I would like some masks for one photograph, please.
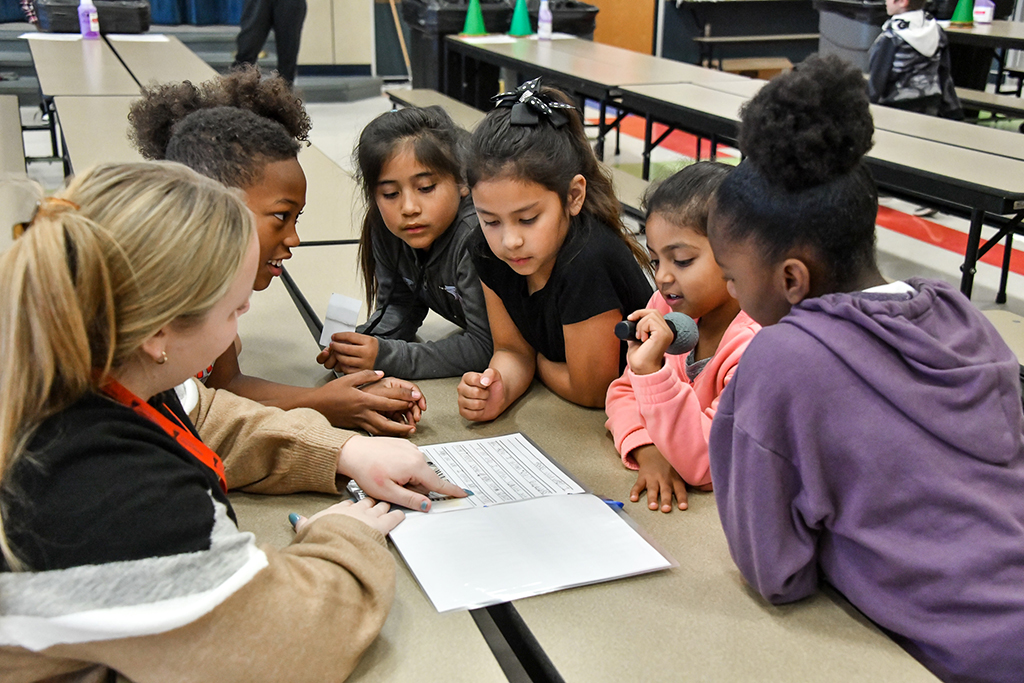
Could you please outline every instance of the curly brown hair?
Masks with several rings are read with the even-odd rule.
[[[875,268],[875,220],[878,209],[876,186],[862,159],[872,146],[873,126],[865,82],[859,70],[835,55],[812,55],[789,73],[776,77],[742,108],[738,143],[746,159],[724,178],[715,195],[715,236],[734,241],[754,239],[767,263],[776,263],[801,246],[814,251],[823,271],[826,291],[842,291],[852,285],[864,271]]]
[[[280,76],[263,78],[257,66],[248,66],[198,85],[188,82],[166,84],[144,89],[142,98],[131,106],[129,138],[146,159],[178,161],[231,187],[246,188],[258,181],[266,163],[297,157],[300,142],[307,142],[311,122],[301,102]]]

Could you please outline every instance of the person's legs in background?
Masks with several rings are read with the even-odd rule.
[[[273,23],[276,45],[278,72],[289,84],[293,83],[296,76],[298,55],[303,24],[307,9],[306,0],[276,0],[273,4]]]
[[[236,41],[237,51],[233,67],[245,64],[256,64],[260,52],[273,25],[274,0],[247,0],[244,4],[240,24],[240,30]]]

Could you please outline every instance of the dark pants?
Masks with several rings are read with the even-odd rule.
[[[240,31],[237,38],[237,53],[234,65],[255,64],[272,27],[275,37],[279,74],[291,84],[295,79],[301,32],[307,9],[306,0],[246,0],[240,23]]]

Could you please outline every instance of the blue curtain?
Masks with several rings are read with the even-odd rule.
[[[150,0],[152,23],[158,25],[174,25],[183,24],[206,25],[217,24],[238,25],[244,0]],[[0,22],[11,22],[26,21],[18,0],[0,0]]]
[[[0,22],[23,22],[27,21],[18,1],[19,0],[0,0]]]
[[[174,25],[181,24],[206,25],[224,24],[235,25],[239,23],[244,0],[150,0],[152,23],[159,25]]]

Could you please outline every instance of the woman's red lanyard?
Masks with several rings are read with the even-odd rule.
[[[215,472],[219,480],[221,489],[226,493],[228,489],[223,464],[219,456],[193,435],[191,431],[180,422],[175,415],[175,423],[112,378],[102,389],[103,393],[159,426],[181,446],[191,453],[195,458]]]

